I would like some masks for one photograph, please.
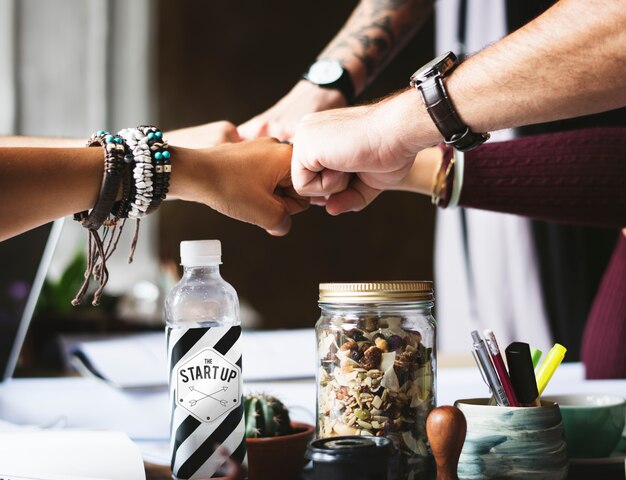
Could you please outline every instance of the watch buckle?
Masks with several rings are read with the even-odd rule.
[[[490,138],[490,133],[476,133],[472,131],[468,126],[463,133],[458,133],[454,134],[448,139],[444,139],[445,144],[455,148],[460,151],[468,151],[479,146]],[[469,145],[461,147],[459,143],[463,144],[463,141],[468,139],[468,137],[474,137]]]

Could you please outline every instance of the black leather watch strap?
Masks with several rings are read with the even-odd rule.
[[[342,72],[339,78],[332,82],[328,83],[320,83],[309,76],[308,71],[303,74],[302,78],[322,88],[327,89],[338,90],[344,97],[349,105],[353,105],[355,98],[355,89],[353,81],[348,70],[342,67]]]
[[[349,106],[350,105],[354,104],[355,96],[355,90],[354,85],[352,79],[348,70],[344,69],[342,75],[337,81],[334,88],[337,88],[344,96]]]
[[[477,147],[489,138],[489,134],[475,133],[460,120],[448,96],[445,88],[443,84],[443,78],[438,74],[426,79],[417,85],[423,97],[427,111],[440,132],[444,137],[445,143],[461,151],[467,151]]]

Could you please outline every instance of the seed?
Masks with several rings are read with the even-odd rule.
[[[362,427],[365,429],[371,430],[372,429],[372,425],[369,423],[365,421],[361,420],[357,420],[357,423]],[[371,436],[371,433],[370,434]]]

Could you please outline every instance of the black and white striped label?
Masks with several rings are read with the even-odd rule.
[[[246,463],[245,436],[245,422],[243,413],[242,356],[240,342],[241,326],[228,327],[192,328],[166,328],[170,388],[172,471],[175,478],[192,480],[222,476],[221,468],[225,458],[214,450],[221,445],[237,463]]]

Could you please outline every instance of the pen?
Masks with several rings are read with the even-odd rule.
[[[471,352],[477,366],[480,374],[484,382],[487,386],[489,390],[492,395],[487,404],[487,405],[492,406],[496,405],[497,403],[494,396],[490,385],[489,382],[486,377],[484,371],[478,358],[475,351],[474,352],[473,348]]]
[[[510,406],[508,399],[491,361],[487,348],[478,331],[475,330],[470,333],[474,342],[472,348],[487,380],[492,392],[495,397],[498,404],[502,406]]]
[[[535,348],[531,348],[531,353],[533,368],[535,369],[537,366],[542,355],[542,351],[540,350]]]
[[[521,406],[540,406],[539,395],[529,347],[528,343],[518,342],[512,342],[505,350],[509,371],[510,379],[516,394],[517,399]]]
[[[563,359],[567,350],[561,345],[557,343],[550,350],[537,371],[536,378],[539,395],[542,394],[551,378]]]
[[[519,403],[516,396],[507,371],[505,366],[493,331],[489,329],[485,329],[484,332],[485,341],[501,383],[509,402],[510,406],[518,407]]]

